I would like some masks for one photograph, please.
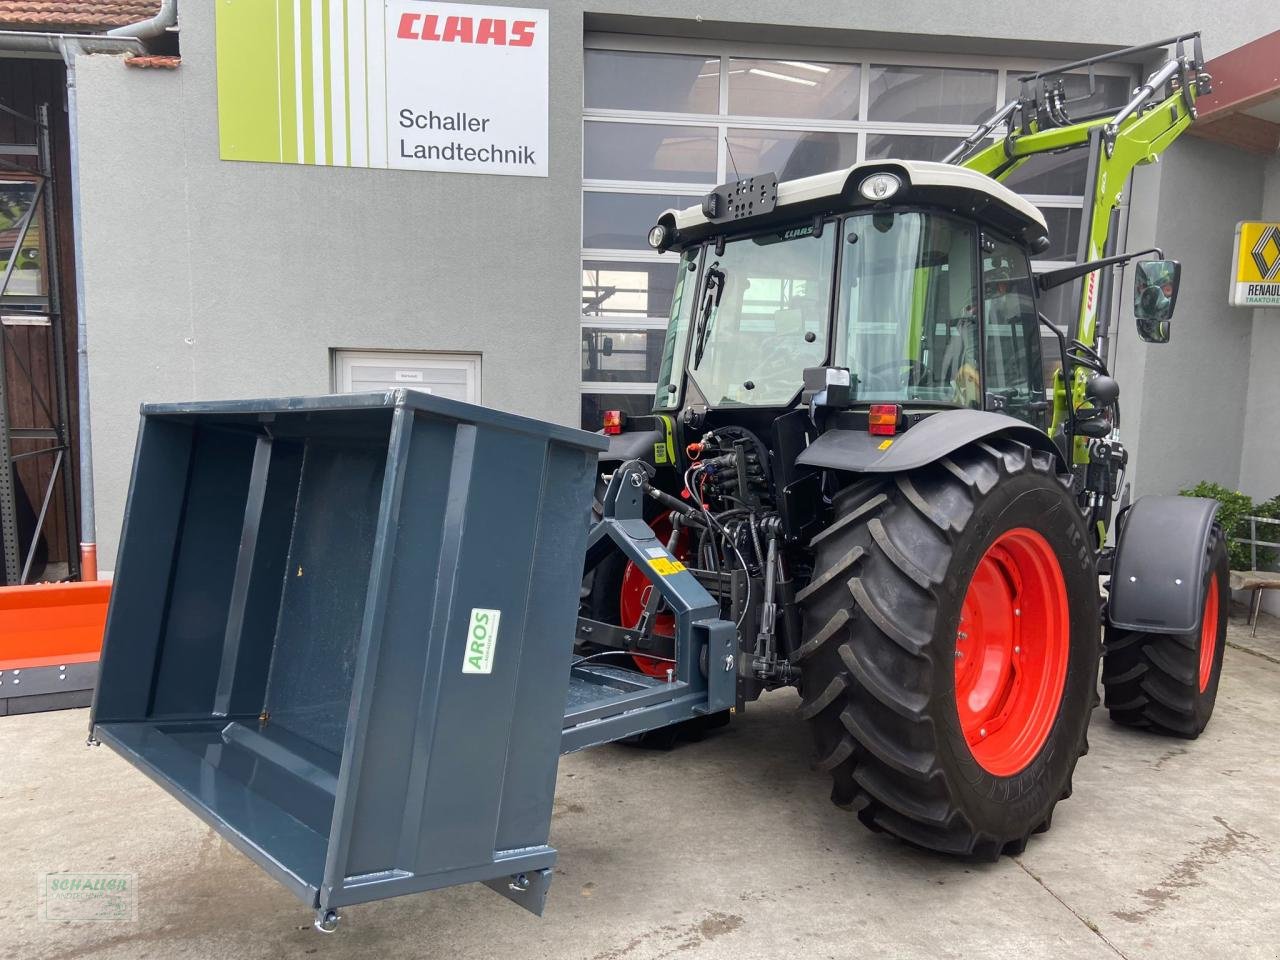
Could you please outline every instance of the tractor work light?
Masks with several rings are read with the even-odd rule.
[[[895,404],[871,404],[869,411],[868,430],[870,434],[891,436],[896,434],[901,408]]]
[[[610,436],[614,435],[618,435],[622,433],[625,420],[623,412],[619,410],[606,410],[603,416],[603,433]]]
[[[648,234],[648,242],[651,247],[656,250],[662,248],[664,242],[667,238],[667,229],[663,224],[658,224],[651,228]]]
[[[892,173],[882,172],[873,174],[867,177],[859,184],[858,191],[863,198],[874,201],[886,200],[896,194],[901,185],[901,179]]]

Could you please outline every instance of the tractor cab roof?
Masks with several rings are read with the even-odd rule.
[[[699,205],[663,212],[650,236],[651,244],[661,250],[680,250],[710,237],[750,233],[810,217],[821,217],[848,212],[906,206],[937,206],[986,224],[1026,244],[1036,254],[1048,246],[1046,219],[1034,205],[988,176],[966,168],[938,162],[889,160],[871,160],[830,172],[778,183],[774,174],[763,174],[717,187]]]

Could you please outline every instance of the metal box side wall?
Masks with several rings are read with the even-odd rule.
[[[184,503],[194,429],[188,424],[141,417],[129,493],[125,509],[120,551],[109,606],[90,723],[139,719],[146,716],[158,659],[168,588]]]
[[[421,410],[393,434],[384,507],[388,522],[375,564],[366,623],[370,642],[357,676],[321,906],[336,906],[550,865],[554,858],[548,838],[577,596],[596,464],[595,444],[572,437],[548,438],[509,428],[500,414],[465,424]],[[491,673],[462,673],[472,609],[502,611]]]

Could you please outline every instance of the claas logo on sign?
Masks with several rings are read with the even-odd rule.
[[[534,40],[535,21],[509,21],[499,18],[482,18],[477,21],[467,16],[451,16],[443,17],[433,14],[405,13],[401,16],[396,37],[403,39],[474,44],[484,44],[517,47],[531,47]]]

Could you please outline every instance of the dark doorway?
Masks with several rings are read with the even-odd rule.
[[[0,59],[0,559],[0,585],[78,578],[75,440],[75,292],[64,66],[58,59]]]

